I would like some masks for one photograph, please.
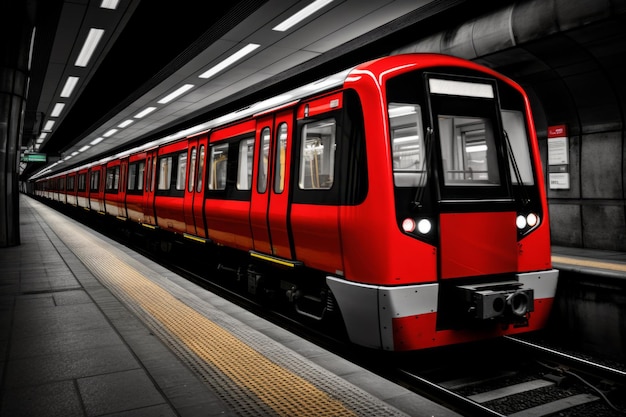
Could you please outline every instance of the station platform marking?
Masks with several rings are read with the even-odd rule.
[[[626,264],[615,263],[609,262],[590,260],[556,255],[552,255],[552,263],[561,263],[585,267],[601,269],[616,271],[621,272],[626,272]]]
[[[343,395],[354,395],[355,387],[342,391],[343,386],[333,385],[324,390],[300,376],[271,360],[202,314],[190,307],[139,271],[110,252],[111,247],[80,226],[65,222],[68,227],[55,227],[58,222],[53,216],[63,216],[51,210],[40,214],[57,235],[75,254],[95,276],[130,308],[137,312],[137,305],[144,313],[138,315],[152,327],[161,327],[160,333],[169,333],[171,339],[179,340],[189,352],[201,359],[214,373],[204,379],[222,395],[230,395],[233,388],[238,389],[235,400],[223,398],[235,407],[240,406],[248,412],[243,415],[261,415],[257,404],[240,404],[243,397],[252,403],[262,402],[261,409],[265,408],[280,416],[322,416],[401,415],[405,414],[377,399],[362,399],[343,401]],[[370,398],[368,394],[355,389],[358,394]],[[228,388],[217,386],[224,381]],[[348,407],[356,404],[364,408]]]

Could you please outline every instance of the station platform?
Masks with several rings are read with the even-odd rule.
[[[552,260],[554,268],[564,271],[588,275],[601,276],[609,278],[626,279],[626,252],[580,248],[575,248],[559,246],[552,246]]]
[[[405,416],[451,416],[456,414],[406,389],[367,371],[195,285],[145,258],[23,194],[20,198],[21,246],[0,249],[0,345],[2,356],[0,415],[5,416]]]

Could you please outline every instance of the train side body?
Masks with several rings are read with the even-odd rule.
[[[234,250],[244,262],[230,269],[247,271],[247,289],[253,293],[262,285],[272,285],[271,291],[283,292],[298,312],[320,319],[338,309],[353,343],[391,351],[415,350],[536,330],[545,326],[553,302],[558,274],[551,266],[548,210],[538,147],[528,100],[520,86],[483,66],[445,55],[409,54],[377,59],[351,69],[341,85],[308,94],[288,103],[190,137],[76,171],[76,205],[146,226]],[[58,198],[59,180],[45,179],[37,189],[43,197]],[[279,279],[267,272],[268,265],[280,269]],[[310,310],[305,309],[312,302],[318,304]]]

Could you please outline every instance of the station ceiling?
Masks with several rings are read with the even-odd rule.
[[[573,135],[623,126],[626,115],[626,84],[622,75],[626,56],[626,0],[527,0],[490,2],[475,0],[240,0],[213,2],[182,0],[169,4],[145,0],[8,0],[28,3],[36,12],[36,25],[22,145],[30,150],[44,152],[57,164],[50,169],[56,172],[163,137],[178,133],[211,119],[383,55],[404,52],[438,52],[470,59],[502,72],[517,81],[528,91],[539,132],[551,124],[567,123]],[[316,4],[320,8],[282,32],[276,26]],[[100,36],[89,59],[76,62],[90,33]],[[24,180],[43,170],[42,164],[34,163],[21,165]],[[77,81],[71,93],[64,92],[68,79]],[[227,65],[223,60],[239,56],[238,60]]]
[[[442,27],[458,25],[465,18],[490,9],[484,3],[458,0],[252,0],[209,2],[182,0],[167,4],[143,0],[27,0],[37,12],[30,83],[22,144],[30,151],[47,153],[50,161],[57,161],[54,171],[66,170],[80,163],[186,129],[205,120],[272,96],[302,83],[311,82],[369,59],[386,54],[395,47]],[[277,25],[314,7],[318,9],[287,29],[278,30]],[[23,164],[20,168],[26,177],[42,170],[42,164]],[[84,45],[90,43],[95,46],[91,55],[78,60]],[[224,59],[241,56],[235,63],[223,64]]]

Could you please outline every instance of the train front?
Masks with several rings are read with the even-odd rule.
[[[536,137],[527,98],[519,87],[505,78],[477,65],[450,57],[416,55],[389,58],[371,63],[360,72],[367,77],[353,76],[355,86],[378,83],[380,111],[386,123],[379,133],[388,139],[384,147],[375,148],[370,143],[373,139],[375,104],[363,94],[370,181],[368,199],[352,217],[370,225],[352,231],[348,225],[341,229],[357,236],[355,248],[344,247],[346,259],[346,276],[359,277],[356,282],[330,277],[327,281],[340,306],[351,339],[358,344],[389,350],[405,351],[465,342],[536,330],[546,325],[556,290],[558,272],[552,268],[547,204]],[[390,176],[377,175],[384,165]],[[367,323],[378,323],[378,332]],[[376,249],[365,248],[368,240]],[[386,177],[394,187],[385,187]]]

